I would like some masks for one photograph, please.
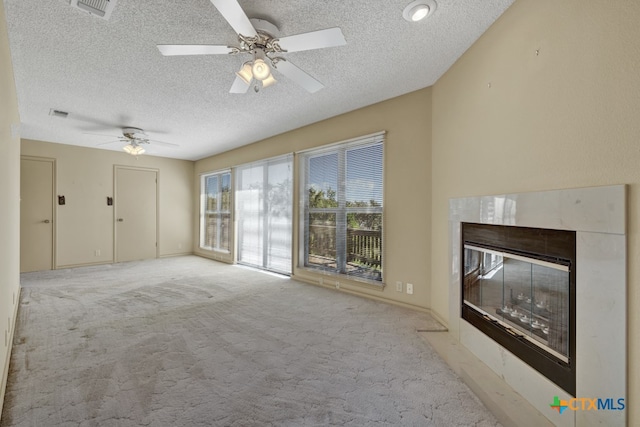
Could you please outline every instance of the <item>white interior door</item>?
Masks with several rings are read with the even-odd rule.
[[[157,209],[157,170],[131,168],[116,166],[115,173],[115,234],[116,262],[121,262],[153,258],[157,258]]]
[[[25,272],[47,270],[51,270],[53,266],[54,218],[53,214],[54,186],[54,159],[21,158],[21,181],[20,185],[21,191],[20,222],[20,271]]]

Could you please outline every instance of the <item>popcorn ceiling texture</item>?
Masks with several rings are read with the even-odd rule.
[[[120,127],[131,126],[146,129],[152,139],[179,144],[180,148],[152,145],[147,153],[167,157],[196,160],[432,85],[506,9],[514,0],[476,1],[472,0],[440,1],[435,12],[425,22],[409,23],[402,18],[402,10],[411,1],[255,1],[239,0],[248,17],[267,18],[279,27],[281,37],[340,26],[348,42],[345,46],[285,54],[286,58],[323,83],[325,88],[312,95],[276,72],[277,84],[258,93],[228,94],[235,74],[250,56],[222,56],[162,57],[156,44],[236,44],[236,33],[208,0],[171,2],[119,0],[108,22],[68,6],[68,0],[5,0],[10,41],[24,138],[121,151],[121,144],[97,145],[111,140],[107,137],[87,135],[88,131],[118,136]],[[69,111],[69,118],[61,119],[47,116],[50,108]]]
[[[443,328],[427,314],[365,299],[252,270],[189,256],[110,265],[22,274],[23,287],[2,426],[117,425],[190,426],[341,425],[498,426],[497,421],[437,355],[417,331]]]

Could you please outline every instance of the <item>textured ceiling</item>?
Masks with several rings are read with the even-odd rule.
[[[194,160],[225,151],[368,105],[432,85],[504,11],[514,0],[437,0],[437,9],[427,20],[411,24],[402,18],[402,10],[411,0],[325,0],[238,0],[249,17],[267,19],[279,27],[280,37],[339,26],[348,42],[346,46],[285,54],[287,59],[323,83],[326,87],[312,95],[283,76],[276,75],[278,83],[257,93],[229,94],[236,72],[248,57],[225,55],[163,57],[158,50],[156,44],[237,44],[236,34],[209,0],[160,1],[156,0],[119,0],[109,21],[97,18],[70,6],[68,0],[4,0],[17,90],[23,138],[121,151],[122,143],[101,144],[116,140],[123,126],[144,128],[150,138],[180,145],[176,147],[150,144],[146,152],[159,156]],[[50,108],[70,112],[67,119],[49,116]],[[86,134],[100,133],[114,137]]]

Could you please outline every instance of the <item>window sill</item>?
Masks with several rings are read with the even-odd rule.
[[[339,287],[356,287],[379,291],[383,291],[386,285],[383,281],[378,281],[361,278],[337,273],[324,270],[320,268],[316,268],[304,266],[298,266],[294,272],[294,279],[296,275],[305,277],[323,286],[332,287],[338,283],[339,283]]]
[[[203,251],[211,252],[221,254],[230,254],[230,251],[226,250],[217,249],[210,247],[204,247],[200,246],[199,249]]]

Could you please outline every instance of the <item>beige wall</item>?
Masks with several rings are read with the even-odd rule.
[[[429,286],[430,242],[431,142],[431,89],[428,88],[345,114],[197,162],[194,199],[199,201],[199,174],[226,168],[253,161],[302,150],[373,133],[382,130],[387,130],[385,150],[384,243],[385,248],[383,264],[385,281],[388,285],[381,291],[366,288],[341,279],[341,288],[423,308],[429,308],[431,292]],[[414,283],[414,294],[398,293],[395,289],[395,281]],[[320,276],[295,268],[294,275],[298,278],[316,282]],[[294,254],[297,261],[297,210],[294,214]],[[197,226],[194,237],[195,252],[206,256],[211,254],[198,249]]]
[[[489,30],[433,87],[433,114],[432,309],[443,318],[448,318],[448,199],[455,197],[628,183],[628,297],[631,302],[640,301],[640,290],[636,285],[640,279],[639,215],[640,211],[640,76],[640,3],[634,0],[623,0],[604,3],[591,0],[518,0]],[[636,363],[629,363],[628,419],[631,425],[640,425],[640,408],[632,403],[640,400],[640,369]],[[640,314],[630,302],[628,326],[629,361],[640,360]]]
[[[20,217],[19,213],[20,147],[18,135],[12,135],[12,124],[16,132],[20,122],[9,46],[3,0],[0,0],[0,335],[0,370],[1,374],[0,391],[0,413],[1,415],[11,346],[10,345],[15,318],[15,310],[19,293],[19,255],[20,251],[19,230]]]
[[[114,165],[159,169],[159,256],[165,256],[190,253],[192,248],[193,212],[192,186],[194,162],[149,156],[134,157],[125,153],[29,140],[22,140],[21,155],[51,158],[56,159],[56,176],[57,194],[66,196],[66,205],[56,207],[56,237],[55,268],[110,262],[114,261],[114,207],[106,205],[106,196],[114,197]],[[95,255],[96,250],[100,250],[100,256]]]

